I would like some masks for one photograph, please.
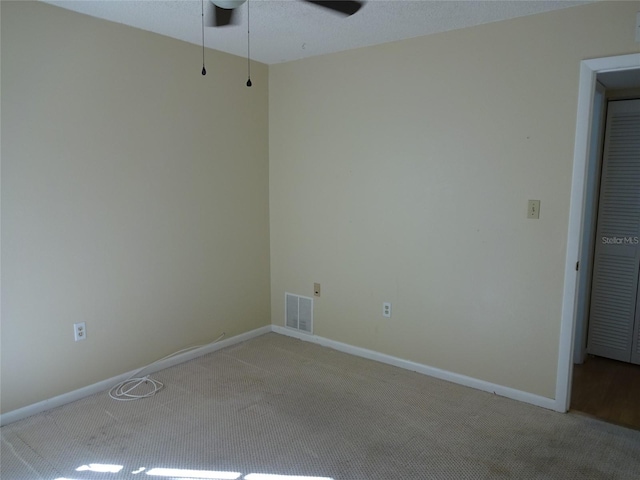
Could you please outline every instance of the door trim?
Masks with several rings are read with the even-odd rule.
[[[582,234],[582,222],[585,204],[585,190],[594,94],[596,86],[596,75],[602,72],[640,69],[640,53],[619,56],[583,60],[580,64],[577,115],[569,215],[562,308],[560,327],[559,349],[556,384],[555,411],[564,412],[569,410],[571,384],[573,369],[573,349],[578,289],[576,263],[579,259]]]
[[[574,331],[573,364],[583,364],[586,356],[588,318],[590,310],[594,252],[596,238],[597,216],[599,205],[601,163],[607,107],[606,88],[600,82],[596,81],[593,97],[592,120],[590,133],[587,169],[585,180],[584,215],[582,219],[582,232],[579,265],[583,266],[579,269],[577,281],[576,316]]]

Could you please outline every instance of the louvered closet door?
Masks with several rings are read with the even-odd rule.
[[[640,267],[640,100],[609,101],[606,127],[594,263],[587,349],[589,353],[628,362],[640,363],[640,335],[638,299],[638,278]]]

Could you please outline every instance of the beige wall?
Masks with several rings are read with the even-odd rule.
[[[634,43],[634,20],[640,1],[596,4],[273,66],[269,71],[271,278],[272,323],[283,325],[284,291],[312,296],[313,281],[322,283],[322,297],[315,302],[314,334],[550,398],[555,396],[556,377],[580,60],[638,52],[640,45]],[[541,199],[540,220],[526,219],[527,199]],[[392,319],[382,318],[382,301],[393,302]]]
[[[253,88],[244,87],[246,60],[208,50],[208,76],[201,77],[199,47],[33,2],[1,2],[2,246],[1,404],[3,413],[100,381],[140,366],[187,345],[209,341],[224,331],[230,336],[270,323],[283,325],[283,292],[311,295],[313,282],[322,282],[322,297],[316,300],[315,334],[544,396],[554,397],[579,65],[581,59],[638,52],[640,48],[633,40],[633,19],[640,6],[638,1],[598,4],[274,66],[252,65]],[[88,340],[73,343],[72,323],[87,321]],[[527,199],[541,199],[541,218],[525,219]],[[393,302],[393,318],[381,317],[382,301]]]
[[[1,349],[3,413],[100,381],[141,366],[188,345],[209,342],[225,331],[229,337],[270,323],[268,203],[267,66],[252,65],[253,88],[246,88],[246,59],[207,51],[208,76],[202,77],[200,47],[34,2],[1,2],[1,7],[2,109],[2,303]],[[88,340],[75,344],[71,325],[86,321]]]

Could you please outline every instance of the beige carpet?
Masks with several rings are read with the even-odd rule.
[[[167,387],[152,398],[131,402],[116,402],[103,393],[2,427],[0,474],[1,480],[38,479],[190,479],[197,478],[267,480],[296,476],[295,480],[327,479],[340,480],[373,479],[472,479],[495,478],[532,479],[640,479],[640,432],[603,423],[583,416],[560,414],[271,333],[152,375]]]

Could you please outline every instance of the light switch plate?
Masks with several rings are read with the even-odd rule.
[[[540,204],[540,200],[529,200],[528,203],[528,212],[527,217],[530,219],[538,219],[539,217]]]

